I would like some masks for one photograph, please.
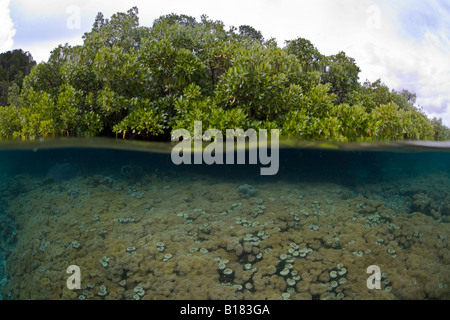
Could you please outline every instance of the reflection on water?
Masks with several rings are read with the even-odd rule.
[[[404,144],[290,144],[280,150],[279,173],[274,176],[260,176],[260,165],[173,165],[170,155],[172,144],[153,144],[103,140],[56,140],[31,144],[1,144],[0,152],[0,294],[5,299],[449,299],[450,253],[448,245],[450,214],[450,147],[448,143]],[[81,289],[69,289],[67,267],[77,265],[81,272]],[[367,267],[379,266],[381,280],[378,288],[367,288]]]

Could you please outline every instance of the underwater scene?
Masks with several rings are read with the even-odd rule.
[[[406,144],[302,145],[281,147],[279,151],[279,169],[276,175],[260,175],[261,164],[175,165],[171,158],[171,144],[131,144],[98,140],[73,140],[58,144],[42,142],[19,147],[13,144],[0,144],[0,299],[7,300],[156,300],[397,300],[450,299],[450,147],[448,143],[432,144]]]

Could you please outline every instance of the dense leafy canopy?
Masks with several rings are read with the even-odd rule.
[[[24,77],[28,75],[36,63],[29,52],[24,52],[21,50],[13,50],[0,54],[0,106],[8,105],[8,90],[13,90],[13,95],[22,88],[22,84]]]
[[[195,121],[202,121],[204,129],[215,128],[224,132],[228,129],[281,129],[281,136],[308,139],[343,141],[362,141],[412,139],[450,139],[450,130],[437,119],[429,120],[420,108],[415,106],[416,94],[404,90],[400,92],[392,91],[380,81],[359,83],[359,68],[354,60],[343,52],[330,56],[323,56],[310,41],[300,38],[287,42],[284,48],[279,48],[273,39],[265,40],[261,33],[249,25],[226,29],[223,22],[210,20],[206,15],[199,20],[185,15],[169,14],[154,21],[152,27],[139,27],[138,8],[133,8],[125,13],[118,13],[107,19],[99,12],[91,30],[83,36],[84,45],[74,47],[61,45],[53,50],[48,61],[35,66],[24,80],[9,89],[8,105],[0,108],[0,139],[31,139],[54,136],[115,136],[138,139],[169,140],[171,131],[180,128],[192,130]]]

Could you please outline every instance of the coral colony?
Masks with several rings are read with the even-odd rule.
[[[183,178],[147,173],[137,182],[124,177],[118,168],[111,181],[101,174],[85,177],[81,175],[63,182],[51,181],[35,189],[40,177],[22,176],[8,182],[0,193],[11,199],[5,213],[16,217],[17,231],[15,244],[7,258],[8,278],[1,291],[5,299],[211,299],[215,300],[312,299],[450,299],[448,283],[449,271],[448,224],[420,212],[412,214],[403,209],[396,212],[376,193],[385,183],[367,185],[358,190],[367,196],[355,194],[350,188],[330,183],[237,184],[229,181],[218,181],[216,176],[207,177],[192,173]],[[430,179],[409,179],[404,182],[405,193],[418,192],[416,188],[438,188],[440,193],[448,197],[450,192]],[[65,271],[72,264],[79,266],[80,289],[76,282],[76,273],[70,274]],[[11,194],[17,182],[22,186],[15,197]],[[2,220],[6,228],[15,229],[13,223]],[[380,266],[376,274],[368,267],[373,265]],[[75,185],[80,190],[75,196],[70,191]],[[141,193],[142,197],[133,196],[132,188]],[[186,308],[186,314],[195,312]]]
[[[263,165],[271,165],[260,169],[261,175],[273,175],[277,174],[279,167],[279,129],[271,129],[271,155],[269,156],[267,151],[267,130],[259,130],[259,137],[254,129],[250,129],[244,132],[242,129],[227,129],[226,132],[225,154],[223,149],[224,145],[224,141],[222,133],[216,129],[209,129],[202,135],[202,122],[197,120],[194,124],[194,159],[193,163],[199,165],[204,163],[208,165],[217,164],[235,164],[235,144],[237,148],[236,155],[237,159],[236,163],[240,165],[245,165],[246,161],[245,157],[246,153],[246,138],[248,138],[249,144],[249,160],[248,164],[258,164],[258,149],[259,151],[259,162]],[[184,164],[192,164],[192,149],[191,136],[189,131],[185,129],[178,129],[173,131],[172,136],[172,141],[178,141],[181,137],[183,140],[173,148],[171,156],[173,163],[177,165]],[[213,140],[202,152],[203,141],[210,141]]]

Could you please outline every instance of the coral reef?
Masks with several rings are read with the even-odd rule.
[[[396,199],[390,191],[396,189],[396,184],[382,183],[350,188],[330,183],[294,183],[284,181],[254,184],[259,193],[251,185],[224,181],[219,183],[212,177],[192,174],[184,180],[165,175],[148,174],[132,181],[136,171],[131,166],[123,166],[119,173],[128,179],[117,179],[99,174],[88,176],[71,176],[70,184],[65,181],[65,169],[60,167],[51,170],[52,180],[45,183],[35,177],[21,177],[21,183],[31,187],[9,198],[7,208],[0,216],[14,222],[15,230],[3,231],[2,240],[15,231],[15,249],[8,251],[5,275],[8,280],[1,289],[4,299],[143,299],[337,299],[450,299],[449,203],[428,191],[437,187],[432,176],[422,181],[405,181]],[[81,271],[81,289],[67,289],[68,265],[78,265]],[[369,289],[367,267],[377,265],[381,271],[381,289]],[[4,190],[15,186],[12,180],[6,183]],[[445,185],[449,185],[450,179],[446,178]]]

